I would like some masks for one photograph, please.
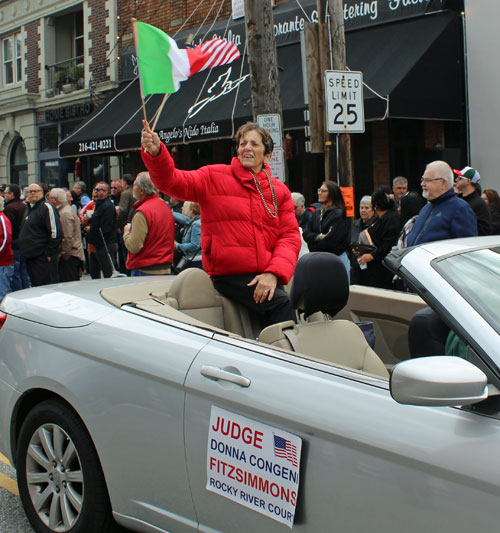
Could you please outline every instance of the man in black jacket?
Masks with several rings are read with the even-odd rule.
[[[30,281],[25,260],[21,255],[19,248],[19,237],[26,209],[26,203],[21,198],[21,190],[18,184],[8,184],[4,192],[5,202],[4,214],[10,219],[12,230],[12,247],[14,255],[14,274],[11,285],[13,291],[28,288],[30,285]]]
[[[491,225],[491,213],[487,205],[481,196],[480,179],[480,175],[477,170],[471,167],[465,167],[460,171],[454,169],[455,177],[455,186],[463,200],[469,203],[477,218],[477,228],[479,236],[490,235],[492,230]]]
[[[110,197],[110,186],[105,182],[98,182],[94,188],[97,197],[89,231],[86,238],[87,242],[95,251],[89,249],[89,269],[92,279],[100,279],[102,270],[104,278],[110,278],[113,272],[113,265],[116,265],[117,241],[116,209]]]
[[[38,183],[33,183],[28,186],[27,200],[28,204],[21,229],[18,243],[21,254],[25,259],[32,287],[58,282],[58,260],[59,248],[62,238],[62,231],[58,213],[52,205],[45,201],[42,187]]]

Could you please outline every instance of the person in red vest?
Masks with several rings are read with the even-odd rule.
[[[158,191],[152,182],[147,172],[140,172],[134,181],[133,192],[137,201],[133,206],[135,213],[130,224],[125,225],[123,234],[124,244],[128,251],[126,266],[131,272],[131,276],[138,276],[170,274],[174,255],[174,247],[175,227],[173,215],[169,207],[158,195]]]

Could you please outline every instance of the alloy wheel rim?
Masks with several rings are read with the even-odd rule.
[[[80,459],[74,443],[67,433],[59,426],[55,424],[44,424],[35,431],[29,443],[26,460],[26,478],[29,494],[35,511],[42,522],[52,531],[59,533],[67,532],[75,525],[81,513],[84,499],[84,484],[83,473]]]

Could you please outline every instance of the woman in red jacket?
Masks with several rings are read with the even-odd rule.
[[[201,240],[203,268],[211,276],[218,291],[263,316],[266,325],[295,318],[288,297],[280,285],[287,284],[293,274],[301,244],[301,240],[290,192],[282,182],[270,176],[268,162],[273,149],[273,143],[269,133],[254,123],[246,123],[236,133],[237,153],[229,165],[221,164],[209,165],[193,171],[177,170],[168,150],[145,121],[142,134],[143,160],[156,187],[165,193],[176,198],[197,202],[200,206],[202,234]]]

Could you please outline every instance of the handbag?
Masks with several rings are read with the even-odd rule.
[[[191,267],[191,266],[193,262],[199,254],[201,250],[201,248],[200,247],[196,252],[190,259],[185,259],[187,258],[183,255],[176,265],[172,267],[172,273],[176,275],[185,270]]]
[[[377,248],[374,244],[370,234],[366,228],[360,234],[358,243],[355,249],[358,255],[363,255],[367,253],[374,255]]]

